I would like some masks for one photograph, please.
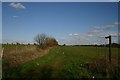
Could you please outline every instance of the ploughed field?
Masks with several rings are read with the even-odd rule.
[[[48,79],[61,79],[59,80],[66,79],[71,79],[90,78],[116,78],[116,80],[119,79],[120,73],[120,72],[118,69],[119,65],[118,64],[118,48],[112,48],[112,61],[113,62],[109,63],[108,58],[108,47],[104,47],[86,46],[58,46],[52,47],[42,50],[43,49],[39,49],[34,45],[3,45],[4,49],[2,64],[3,64],[3,78],[25,78],[29,80],[38,79],[38,80],[43,79],[41,80]]]

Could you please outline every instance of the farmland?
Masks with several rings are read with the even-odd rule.
[[[0,75],[4,80],[8,79],[12,80],[16,79],[16,80],[20,79],[31,80],[65,80],[63,79],[69,80],[69,79],[73,80],[75,79],[80,80],[85,78],[89,78],[93,80],[105,78],[105,80],[109,78],[113,80],[119,80],[120,74],[120,61],[119,57],[120,57],[119,53],[118,48],[120,48],[120,33],[119,31],[120,21],[118,21],[120,10],[119,11],[120,3],[116,0],[110,0],[106,2],[100,1],[95,2],[89,0],[89,2],[85,1],[71,1],[73,0],[67,1],[41,1],[27,0],[25,3],[23,0],[14,2],[15,1],[0,1],[1,7],[1,13],[4,15],[1,15],[1,29],[0,46],[1,58]]]
[[[3,78],[25,78],[31,80],[34,78],[35,79],[69,79],[74,78],[72,79],[89,78],[114,78],[118,79],[119,75],[119,73],[118,69],[119,65],[117,64],[118,58],[118,48],[112,48],[112,62],[110,63],[108,63],[108,47],[104,47],[86,46],[57,46],[49,48],[48,48],[44,50],[37,49],[34,45],[3,45],[4,49],[5,47],[3,58]]]

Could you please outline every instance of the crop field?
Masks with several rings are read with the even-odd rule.
[[[33,80],[33,79],[37,80],[52,79],[61,79],[59,80],[66,79],[71,79],[90,78],[116,78],[116,80],[120,78],[119,77],[120,74],[118,70],[119,65],[118,64],[118,48],[112,48],[112,60],[110,64],[108,61],[108,47],[104,47],[86,46],[56,46],[42,50],[36,48],[36,46],[32,45],[3,45],[4,49],[3,58],[3,63],[2,61],[3,67],[3,78],[16,78],[14,79],[21,78],[25,78],[29,80]]]

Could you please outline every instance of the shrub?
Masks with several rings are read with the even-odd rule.
[[[38,34],[34,39],[37,43],[37,45],[38,47],[43,49],[48,47],[52,47],[53,46],[58,45],[58,43],[55,38],[47,36],[46,34]]]

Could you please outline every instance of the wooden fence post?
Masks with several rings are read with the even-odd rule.
[[[109,61],[111,64],[111,36],[110,35],[104,38],[109,39]]]

